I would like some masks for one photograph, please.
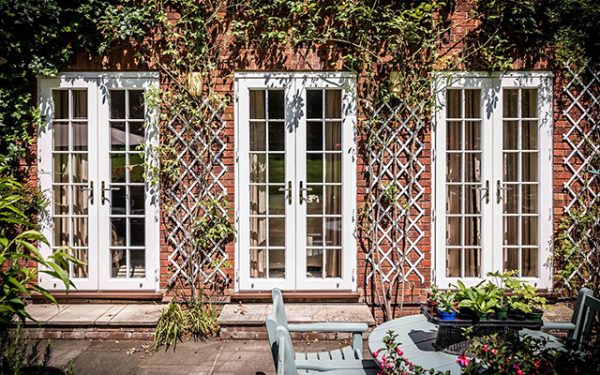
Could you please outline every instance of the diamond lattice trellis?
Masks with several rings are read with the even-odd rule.
[[[420,161],[424,148],[422,137],[425,124],[423,118],[403,102],[394,104],[386,103],[371,112],[370,118],[366,123],[369,135],[369,143],[366,147],[369,177],[367,211],[368,228],[366,234],[370,243],[367,249],[367,261],[371,266],[367,274],[366,282],[370,282],[379,274],[379,281],[391,287],[397,282],[407,280],[411,274],[424,283],[425,278],[418,268],[425,256],[419,245],[424,235],[420,222],[425,213],[420,203],[425,191],[420,182],[421,175],[425,172],[425,165]]]
[[[193,224],[204,212],[202,205],[205,200],[214,199],[218,201],[227,195],[227,191],[221,181],[227,169],[222,160],[226,145],[223,138],[227,122],[222,119],[220,112],[212,107],[205,99],[197,110],[204,113],[204,121],[200,124],[191,123],[186,113],[182,111],[169,120],[167,127],[171,140],[171,147],[175,150],[177,174],[172,184],[165,193],[169,202],[168,213],[169,230],[166,239],[173,249],[168,258],[172,273],[169,282],[171,286],[182,277],[186,282],[190,282],[199,276],[205,281],[212,281],[217,275],[227,280],[228,276],[222,269],[228,258],[225,248],[225,244],[221,242],[213,243],[210,249],[203,250],[194,245]],[[225,207],[218,205],[218,209],[224,215],[228,215]]]
[[[564,135],[564,141],[569,147],[569,152],[563,161],[566,168],[571,175],[563,186],[570,199],[565,207],[565,213],[576,210],[582,210],[586,212],[591,206],[600,204],[600,175],[598,171],[600,167],[600,121],[598,117],[600,113],[600,71],[587,67],[574,71],[568,63],[565,67],[568,81],[563,90],[566,100],[563,114],[568,121],[570,126],[568,131]],[[590,274],[599,273],[600,269],[598,263],[592,261],[592,250],[581,255],[582,262],[578,264],[574,271],[563,281],[567,287],[571,287],[575,279],[579,282],[589,282]],[[576,244],[590,240],[589,236],[575,236],[577,222],[575,222],[566,230],[570,240]],[[600,242],[584,248],[594,249],[600,247]],[[581,245],[576,247],[582,249]]]

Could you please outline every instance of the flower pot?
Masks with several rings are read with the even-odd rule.
[[[479,321],[480,320],[488,320],[488,316],[487,313],[485,313],[477,311],[476,314],[476,315]]]
[[[532,312],[525,315],[527,320],[532,320],[537,321],[542,320],[543,312],[543,310],[535,308],[534,308]]]
[[[443,311],[439,309],[437,311],[438,317],[442,320],[446,321],[450,321],[455,319],[457,315],[457,313],[455,310],[447,311]]]
[[[474,311],[467,307],[460,307],[459,310],[459,318],[462,319],[471,320],[475,318],[476,316],[474,312]]]
[[[435,311],[438,304],[438,302],[436,301],[432,301],[428,300],[427,303],[427,305],[430,311],[433,312]]]
[[[499,320],[505,320],[507,317],[508,312],[508,308],[507,307],[503,307],[497,310],[496,311],[496,319]]]
[[[515,320],[525,320],[527,314],[519,310],[510,309],[507,314],[508,318]]]

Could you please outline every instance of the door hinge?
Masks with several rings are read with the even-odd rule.
[[[239,149],[236,149],[235,152],[235,162],[238,163],[239,161]]]
[[[436,218],[436,209],[434,208],[432,208],[432,221],[435,222]]]
[[[434,147],[432,150],[432,162],[435,162],[436,161],[437,153],[436,149]]]
[[[355,282],[356,278],[356,269],[353,269],[352,272],[352,282]]]

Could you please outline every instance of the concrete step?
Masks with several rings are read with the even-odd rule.
[[[219,336],[224,339],[266,339],[267,335],[265,327],[265,321],[272,308],[271,304],[239,304],[225,305],[218,319],[220,330]],[[371,327],[375,326],[375,322],[367,305],[360,303],[342,303],[320,304],[299,303],[297,304],[289,303],[285,305],[288,323],[345,322],[355,322],[366,323]],[[316,340],[336,340],[349,338],[349,334],[321,333],[307,332],[309,333],[293,333],[292,338],[297,339]]]
[[[164,305],[158,304],[62,304],[58,305],[48,304],[33,304],[26,307],[27,312],[32,316],[33,320],[28,319],[25,323],[25,332],[28,337],[43,339],[107,339],[122,340],[131,339],[148,340],[153,338],[155,327]]]

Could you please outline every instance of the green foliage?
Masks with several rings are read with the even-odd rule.
[[[217,320],[220,310],[210,303],[206,303],[201,300],[193,300],[188,303],[180,303],[174,298],[163,310],[157,324],[155,332],[154,343],[155,351],[161,346],[165,345],[167,349],[171,347],[175,348],[177,342],[181,340],[184,335],[191,335],[195,338],[202,338],[216,335],[218,328]]]
[[[480,284],[476,286],[468,288],[459,280],[457,282],[459,290],[459,302],[458,306],[468,308],[481,315],[486,315],[494,312],[500,305],[500,300],[501,292],[490,283],[483,286]]]
[[[535,338],[528,336],[520,340],[503,340],[495,335],[489,336],[472,338],[469,352],[472,359],[467,361],[467,366],[463,369],[462,374],[486,374],[503,375],[526,374],[531,375],[578,374],[596,374],[600,372],[599,362],[592,357],[591,353],[566,349],[558,349],[548,345],[547,339],[543,337]]]
[[[433,369],[428,370],[412,363],[405,357],[403,351],[399,348],[402,343],[398,343],[396,339],[399,336],[391,330],[389,330],[383,340],[385,347],[380,349],[373,353],[375,360],[379,362],[381,369],[377,374],[388,375],[400,375],[409,374],[422,375],[426,374],[433,375],[446,375],[450,374],[450,371],[443,372]]]
[[[438,294],[437,300],[438,304],[438,308],[440,311],[449,312],[453,311],[455,306],[456,294],[450,291],[446,291]]]
[[[98,0],[38,0],[22,1],[0,0],[0,167],[7,166],[15,167],[19,159],[27,157],[27,148],[33,140],[32,129],[40,121],[39,112],[33,102],[32,89],[36,75],[53,75],[61,67],[69,63],[76,49],[92,49],[98,40],[95,23],[105,2]]]
[[[45,289],[36,283],[38,272],[44,273],[61,281],[68,289],[72,284],[65,269],[70,262],[80,264],[66,249],[56,251],[47,258],[43,257],[38,248],[39,243],[48,244],[46,238],[39,232],[34,229],[35,227],[23,210],[23,186],[10,176],[0,177],[0,262],[3,266],[0,271],[0,325],[9,323],[14,315],[23,320],[30,316],[25,310],[25,299],[33,292],[39,293],[50,301],[56,303],[54,297]],[[34,264],[43,267],[38,271]]]

